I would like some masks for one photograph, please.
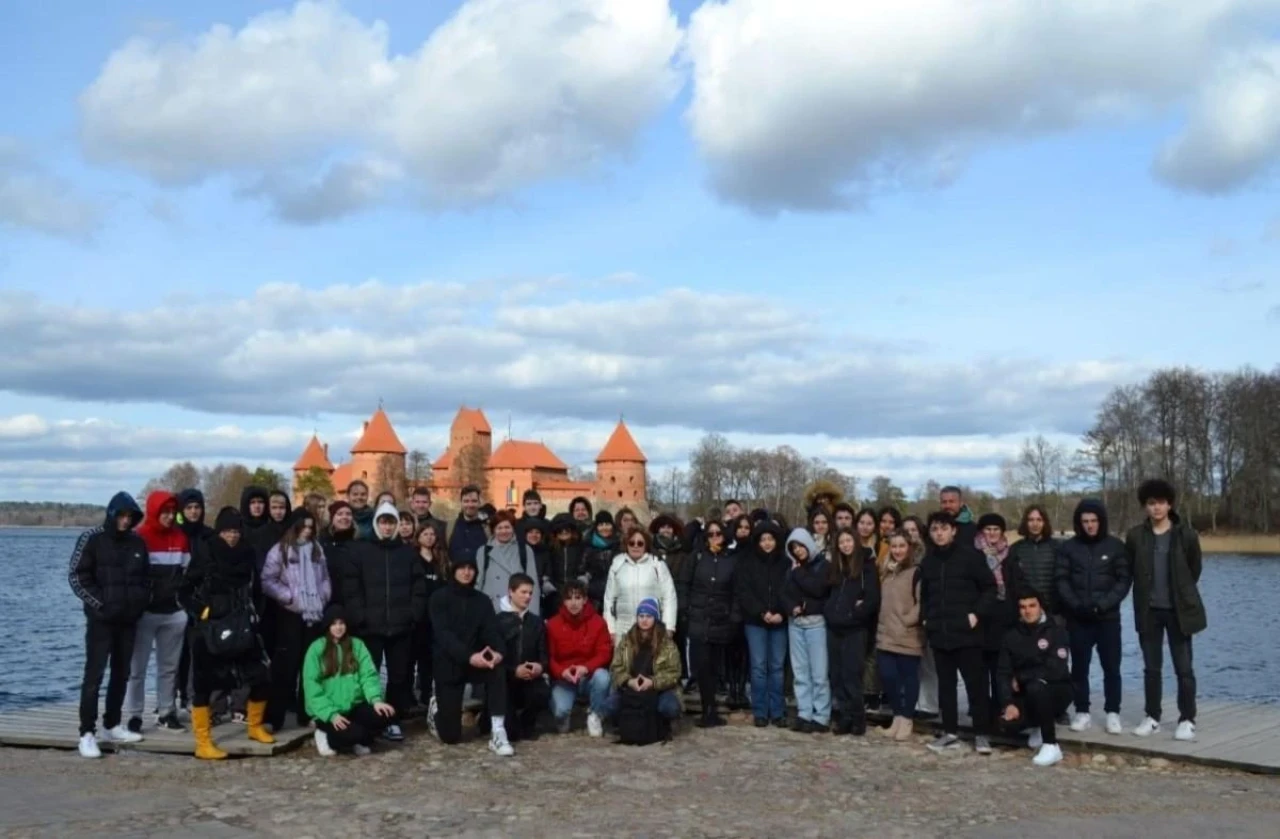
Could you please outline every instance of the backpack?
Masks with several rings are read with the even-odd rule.
[[[640,692],[625,688],[619,692],[619,703],[616,719],[616,725],[619,744],[643,746],[670,739],[669,722],[658,713],[658,703],[659,693],[652,689]]]

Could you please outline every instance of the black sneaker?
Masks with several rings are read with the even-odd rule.
[[[784,729],[789,727],[788,721],[785,716],[783,717],[779,717],[772,720],[772,725],[777,728],[782,728]]]
[[[157,723],[157,728],[163,730],[178,732],[186,731],[185,727],[179,721],[175,712],[172,712],[158,718]]]
[[[142,719],[138,717],[133,717],[128,720],[127,727],[128,730],[133,733],[141,733],[142,729]]]
[[[769,724],[769,720],[764,717],[754,717],[754,726],[758,728],[766,728]]]

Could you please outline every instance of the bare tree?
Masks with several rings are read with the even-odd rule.
[[[871,479],[868,488],[870,495],[869,501],[878,508],[888,506],[901,510],[905,508],[907,499],[904,491],[899,487],[893,484],[889,476],[877,475]]]
[[[239,507],[241,495],[244,489],[252,484],[252,474],[244,465],[236,463],[221,463],[203,471],[201,481],[205,497],[207,522],[211,524],[218,510],[226,506]]]
[[[161,475],[148,481],[139,494],[143,499],[152,492],[159,490],[163,490],[176,493],[184,489],[194,488],[199,489],[201,485],[201,474],[199,469],[189,461],[174,463]]]
[[[415,487],[425,485],[431,480],[432,474],[430,462],[425,452],[415,448],[409,452],[406,458],[406,480]]]

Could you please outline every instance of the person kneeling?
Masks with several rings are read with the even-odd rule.
[[[615,717],[620,743],[642,745],[669,738],[670,722],[679,718],[683,710],[680,698],[676,690],[681,672],[681,661],[678,649],[660,620],[660,606],[655,598],[644,598],[637,607],[635,622],[617,645],[610,670],[615,690],[608,703],[610,714]]]
[[[1067,630],[1046,616],[1038,593],[1025,591],[1018,597],[1019,623],[1004,635],[999,655],[997,674],[998,699],[1002,722],[1009,728],[1040,727],[1029,738],[1029,747],[1039,750],[1032,761],[1038,766],[1050,766],[1062,760],[1062,753],[1056,738],[1056,720],[1070,705],[1073,695],[1068,660],[1069,640]]]
[[[316,722],[315,740],[318,752],[325,756],[349,751],[358,756],[369,755],[374,739],[396,720],[396,710],[383,701],[381,680],[366,646],[361,640],[349,635],[343,607],[332,605],[326,610],[323,621],[327,633],[308,648],[303,665],[303,687],[307,714]]]
[[[483,685],[491,727],[490,750],[503,757],[515,755],[506,733],[507,687],[506,670],[502,666],[505,643],[489,596],[475,589],[477,566],[474,555],[468,554],[453,560],[450,584],[431,595],[429,612],[434,634],[433,662],[435,691],[428,713],[428,726],[443,743],[452,744],[460,742],[462,734],[462,711],[464,692],[468,684],[477,683]]]
[[[547,656],[545,627],[541,618],[529,610],[534,594],[534,582],[532,577],[522,573],[515,573],[508,580],[508,594],[501,599],[498,620],[505,642],[504,649],[507,678],[509,714],[513,723],[509,731],[510,741],[537,739],[536,719],[539,712],[547,708],[551,692],[546,682]]]
[[[572,710],[576,699],[589,698],[587,729],[590,736],[601,737],[611,685],[609,668],[613,653],[612,641],[607,625],[588,600],[586,586],[576,579],[562,585],[562,599],[558,614],[546,623],[552,685],[552,706],[558,732],[566,733],[570,730]]]

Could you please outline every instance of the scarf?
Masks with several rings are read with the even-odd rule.
[[[960,512],[955,517],[956,524],[970,524],[974,522],[973,514],[967,505],[963,505]]]
[[[315,543],[307,542],[296,546],[299,562],[298,589],[297,594],[300,613],[308,625],[321,621],[325,605],[320,594],[318,581],[316,575],[315,564],[312,559]]]
[[[992,572],[997,584],[997,595],[999,600],[1005,600],[1007,592],[1003,572],[1003,563],[1009,552],[1009,545],[1007,539],[1003,536],[994,543],[989,543],[984,533],[979,533],[975,538],[975,547],[984,553],[989,568]]]

